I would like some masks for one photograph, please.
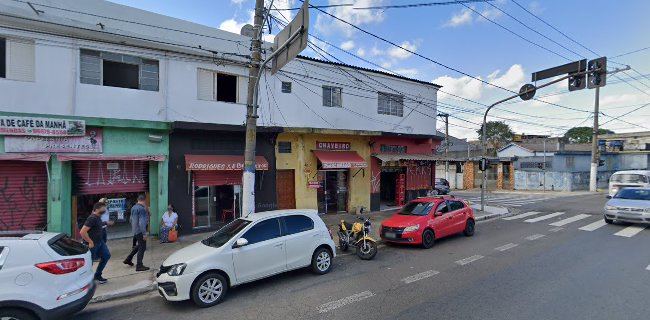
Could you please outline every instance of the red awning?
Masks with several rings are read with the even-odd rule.
[[[366,161],[354,151],[333,151],[313,150],[313,152],[318,159],[322,165],[322,169],[335,169],[358,168],[365,168],[369,166]]]
[[[25,154],[21,153],[16,153],[18,154],[0,154],[0,160],[26,161],[33,161],[48,162],[50,158],[50,154],[42,153]]]
[[[92,155],[57,155],[57,159],[60,161],[89,161],[93,160],[114,161],[120,160],[131,161],[164,161],[167,157],[164,155],[110,155],[94,154]]]
[[[209,170],[244,170],[244,156],[228,155],[185,155],[186,170],[200,171]],[[256,156],[256,170],[269,170],[269,162],[262,156]]]

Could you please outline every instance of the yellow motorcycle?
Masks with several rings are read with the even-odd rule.
[[[369,260],[374,258],[377,253],[377,242],[369,236],[371,225],[371,223],[368,218],[359,217],[357,218],[363,222],[348,223],[341,219],[338,232],[340,249],[343,251],[347,251],[351,245],[356,247],[356,253],[362,260]]]

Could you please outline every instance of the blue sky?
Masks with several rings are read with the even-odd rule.
[[[419,0],[311,0],[312,5],[342,4],[355,3],[351,6],[327,9],[333,14],[431,59],[486,81],[515,90],[529,81],[532,72],[584,58],[598,57],[565,37],[519,7],[518,3],[598,55],[610,57],[650,46],[650,20],[646,17],[650,9],[650,1],[560,0],[497,0],[490,3],[503,11],[483,2],[461,5],[436,6],[408,9],[360,10],[355,7],[420,3],[433,1]],[[485,104],[490,104],[511,94],[481,83],[352,29],[312,9],[310,32],[327,41],[374,62],[389,70],[410,77],[443,85],[442,90]],[[235,32],[244,24],[252,21],[253,0],[111,0],[119,3]],[[601,90],[602,123],[650,102],[650,49],[610,60],[609,69],[617,67],[612,61],[631,65],[635,71],[618,74],[626,83],[612,76],[608,77],[608,85]],[[591,114],[549,105],[536,101],[504,105],[490,115],[517,120],[508,122],[517,133],[563,134],[566,129],[578,125],[592,125]],[[453,115],[450,128],[451,133],[462,138],[476,138],[475,130],[485,107],[455,98],[441,92],[439,110]],[[586,90],[543,97],[541,96],[566,91],[566,82],[539,90],[536,97],[563,106],[593,112],[594,90]],[[604,126],[617,132],[650,131],[650,105],[621,118],[627,122],[613,121]],[[318,46],[349,64],[376,68],[323,43]],[[274,0],[277,8],[295,8],[302,4],[297,0]],[[528,42],[475,13],[479,13],[540,46]],[[551,41],[520,24],[513,17],[545,36]],[[307,55],[318,57],[313,51],[305,51]],[[547,50],[553,51],[569,59],[563,58]]]

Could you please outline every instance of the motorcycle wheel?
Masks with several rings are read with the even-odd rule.
[[[343,239],[339,239],[339,244],[341,251],[345,251],[344,252],[348,250],[349,248],[349,244],[345,241]]]
[[[365,245],[363,241],[358,244],[358,245],[356,249],[356,252],[359,258],[363,260],[370,260],[374,258],[376,256],[377,252],[377,245],[375,242],[371,241],[365,241]]]

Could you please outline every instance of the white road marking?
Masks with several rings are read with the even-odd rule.
[[[590,215],[586,214],[579,214],[572,217],[565,219],[549,224],[549,225],[558,227],[584,219],[590,217]]]
[[[564,229],[563,227],[556,227],[548,230],[551,232],[558,232]]]
[[[597,221],[579,228],[579,230],[588,231],[593,231],[607,225],[607,223],[602,219]]]
[[[538,214],[541,212],[532,211],[531,212],[527,212],[522,214],[517,215],[505,218],[502,219],[504,220],[512,220],[519,219],[527,217]]]
[[[550,214],[546,215],[531,219],[525,220],[524,222],[532,223],[541,221],[549,219],[565,214],[564,212],[557,212]]]
[[[494,249],[500,251],[502,252],[518,246],[518,244],[510,243],[507,244],[496,248]]]
[[[407,277],[401,280],[403,282],[406,284],[412,283],[429,277],[439,274],[439,272],[434,270],[430,270],[411,276]]]
[[[480,255],[479,255],[475,255],[473,256],[459,260],[454,263],[456,263],[462,266],[481,259],[485,257]]]
[[[360,293],[352,295],[342,299],[326,303],[318,307],[319,313],[323,313],[331,311],[349,304],[357,302],[375,296],[371,291],[365,291]]]
[[[626,228],[614,234],[615,235],[617,236],[628,237],[628,238],[633,236],[644,230],[647,226],[643,225],[642,226],[634,225]]]
[[[544,237],[546,235],[540,234],[537,234],[524,238],[531,241]]]

